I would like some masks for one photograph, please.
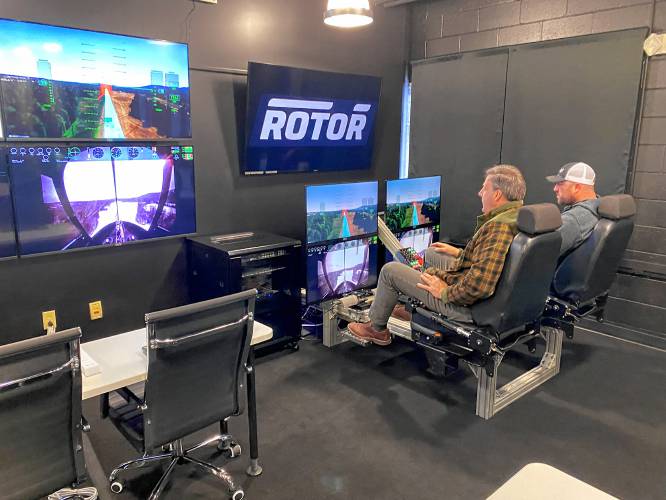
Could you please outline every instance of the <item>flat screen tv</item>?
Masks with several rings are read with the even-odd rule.
[[[189,83],[188,48],[186,44],[11,20],[0,19],[0,87],[6,139],[46,139],[89,140],[112,139],[151,141],[163,139],[191,137]]]
[[[307,277],[306,300],[309,304],[340,297],[350,292],[375,286],[377,282],[377,235],[368,237],[338,242],[331,244],[327,243],[307,246]]]
[[[70,250],[105,245],[118,245],[150,239],[194,233],[196,229],[193,146],[151,145],[111,146],[34,144],[9,146],[7,155],[11,176],[19,249],[21,255]]]
[[[245,156],[242,167],[245,174],[268,174],[275,173],[367,169],[371,167],[375,123],[380,97],[381,81],[378,77],[320,71],[250,62],[248,66],[248,83]]]
[[[387,187],[385,221],[388,227],[395,233],[402,231],[406,229],[436,225],[440,223],[441,193],[441,176],[433,176],[431,177],[411,178],[387,181]]]
[[[326,241],[330,242],[377,233],[377,212],[378,182],[374,181],[353,183],[306,186],[306,203],[307,217],[306,221],[307,243],[311,244]]]
[[[9,179],[3,148],[0,151],[0,259],[10,257],[17,256],[16,247],[15,231],[14,228],[12,204]]]

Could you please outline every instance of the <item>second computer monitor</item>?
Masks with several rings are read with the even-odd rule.
[[[385,221],[390,230],[395,233],[414,228],[437,225],[440,221],[441,197],[441,176],[434,176],[430,177],[411,178],[387,181],[387,188]]]

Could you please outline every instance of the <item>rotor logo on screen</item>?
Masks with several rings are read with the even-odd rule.
[[[376,105],[375,103],[346,100],[319,100],[263,96],[257,115],[250,143],[255,146],[276,146],[287,145],[292,146],[296,143],[302,146],[334,145],[345,146],[362,146],[366,144],[371,133]]]

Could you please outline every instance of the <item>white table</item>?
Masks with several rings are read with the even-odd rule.
[[[522,468],[486,500],[559,500],[563,499],[572,500],[618,500],[618,499],[551,466],[540,463],[531,463]]]
[[[85,352],[99,364],[101,372],[91,376],[82,375],[83,400],[90,398],[146,380],[147,371],[147,358],[142,351],[142,347],[147,343],[146,328],[132,331],[81,344],[81,350]],[[273,338],[273,329],[254,320],[254,327],[251,346]]]

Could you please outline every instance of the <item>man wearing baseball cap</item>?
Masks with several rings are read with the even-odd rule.
[[[595,172],[588,164],[581,162],[572,162],[562,166],[556,175],[545,177],[549,182],[554,183],[554,190],[558,203],[562,208],[562,225],[559,230],[562,238],[560,257],[581,245],[590,235],[599,219],[598,210],[599,200],[594,188],[595,180]]]

